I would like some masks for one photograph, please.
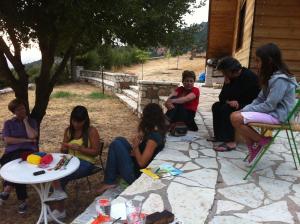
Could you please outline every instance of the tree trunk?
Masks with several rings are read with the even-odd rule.
[[[77,77],[76,76],[76,72],[75,65],[76,67],[75,60],[75,53],[72,53],[70,59],[71,74],[71,77],[72,81],[76,81]]]

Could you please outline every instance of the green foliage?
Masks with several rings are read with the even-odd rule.
[[[196,48],[198,52],[202,52],[206,50],[207,42],[208,22],[204,22],[200,24],[194,24],[188,27],[182,28],[172,33],[172,34],[169,41],[170,45],[171,53],[173,56],[177,56],[187,52],[188,51],[194,49],[192,48]]]
[[[64,91],[57,91],[51,94],[51,98],[69,98],[67,99],[74,98],[85,98],[98,100],[101,99],[106,99],[111,98],[111,96],[104,94],[100,92],[91,92],[90,94],[86,95],[80,95]]]
[[[173,56],[172,55],[170,51],[170,49],[168,49],[165,55],[166,58],[169,59]]]
[[[35,79],[36,83],[36,100],[31,114],[40,124],[42,120],[48,105],[48,100],[55,85],[63,73],[69,59],[78,52],[82,55],[100,45],[129,45],[143,48],[148,46],[167,45],[169,35],[183,25],[183,15],[191,11],[191,4],[196,4],[196,0],[155,0],[151,1],[137,0],[112,0],[108,1],[86,0],[57,0],[53,1],[35,0],[0,0],[0,33],[5,35],[10,42],[6,42],[0,37],[0,76],[4,77],[15,91],[16,96],[28,103],[28,76],[23,68],[20,53],[22,47],[29,47],[31,42],[37,43],[40,48],[42,56],[42,66],[38,75]],[[117,66],[127,57],[112,54],[111,58]],[[94,53],[85,57],[94,61],[91,66],[97,66],[97,59]],[[14,66],[16,73],[16,78],[9,68],[6,59]],[[58,66],[53,70],[55,63],[55,57],[63,58]],[[33,69],[32,76],[37,73]],[[110,56],[110,50],[106,53]],[[100,59],[101,65],[104,59]]]
[[[104,45],[104,46],[99,47],[95,50],[92,50],[76,58],[76,63],[83,66],[87,69],[99,69],[99,66],[102,65],[107,69],[115,68],[119,68],[123,66],[128,66],[139,63],[144,63],[149,57],[149,53],[141,50],[135,47],[125,46],[127,47],[113,47]]]
[[[53,98],[70,98],[75,96],[75,94],[69,92],[63,91],[58,91],[51,94],[52,99]]]
[[[110,96],[99,92],[94,92],[90,93],[87,97],[91,99],[103,99],[112,98]]]
[[[140,61],[138,62],[144,63],[147,59],[148,61],[149,57],[150,53],[145,51],[141,50],[138,49],[136,52],[136,58]]]
[[[41,62],[41,60],[39,60],[25,65],[25,69],[29,77],[29,82],[34,83],[35,83],[36,78],[38,78],[40,74]],[[57,81],[58,84],[66,83],[70,81],[71,79],[70,70],[69,72],[68,67],[66,67],[63,71],[59,77]],[[53,64],[52,73],[57,69],[58,65],[58,63]]]
[[[82,55],[77,57],[76,59],[76,63],[83,66],[87,69],[95,70],[99,69],[99,67],[101,63],[100,61],[101,59],[96,50],[92,50]]]
[[[207,42],[208,28],[208,24],[207,22],[203,22],[200,24],[196,24],[196,32],[194,34],[194,40],[193,45],[195,45],[197,52],[201,53],[202,52],[206,51],[207,47]]]

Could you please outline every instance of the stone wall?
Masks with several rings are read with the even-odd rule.
[[[179,86],[179,82],[158,81],[152,81],[140,80],[137,82],[139,87],[138,108],[138,112],[141,113],[144,107],[149,103],[155,103],[159,104],[160,99],[159,98],[159,97],[164,96],[169,96],[173,89],[174,89]]]
[[[122,89],[127,89],[131,85],[136,85],[137,81],[137,77],[138,76],[129,74],[117,73],[103,72],[104,85],[105,89],[108,89],[114,92],[121,92]],[[102,85],[102,84],[103,83],[99,84],[99,81],[102,82],[102,76],[101,72],[99,71],[84,70],[80,70],[80,79],[84,79],[86,80],[90,78],[94,78],[95,79],[90,79],[91,82],[95,81],[94,85],[95,84]]]

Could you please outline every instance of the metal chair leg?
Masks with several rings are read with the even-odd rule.
[[[296,142],[295,137],[293,133],[292,129],[290,129],[293,142],[296,152],[296,154],[298,159],[299,165],[300,163],[300,158],[297,145]]]
[[[296,162],[293,148],[291,142],[290,137],[288,131],[289,130],[286,130],[286,134],[288,139],[288,141],[292,155],[293,159],[296,169],[298,169],[297,166]]]

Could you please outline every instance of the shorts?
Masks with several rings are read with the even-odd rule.
[[[280,124],[280,121],[276,118],[270,115],[265,113],[255,112],[241,112],[242,117],[243,115],[244,120],[244,124],[252,123],[253,122],[258,123],[275,124]]]

